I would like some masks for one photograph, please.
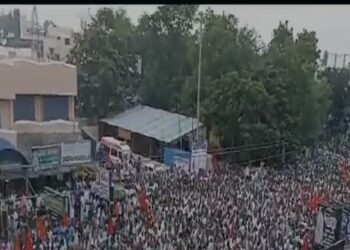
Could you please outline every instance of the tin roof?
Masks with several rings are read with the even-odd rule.
[[[146,106],[140,105],[131,109],[112,117],[103,119],[100,121],[116,127],[117,127],[152,138],[156,139],[156,140],[168,143],[173,141],[179,138],[195,129],[197,125],[197,119],[166,111]]]

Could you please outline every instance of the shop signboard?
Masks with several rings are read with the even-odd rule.
[[[60,164],[60,145],[56,144],[54,145],[40,146],[32,147],[33,160],[33,164],[34,166],[38,166],[42,169],[45,169],[50,168],[55,165]]]
[[[84,141],[82,142],[66,143],[62,143],[61,146],[61,163],[67,165],[72,164],[76,164],[87,163],[91,162],[91,141]]]

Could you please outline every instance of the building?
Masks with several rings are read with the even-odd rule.
[[[74,45],[74,30],[70,28],[66,27],[61,27],[56,25],[52,22],[45,22],[44,27],[45,25],[45,35],[43,39],[43,49],[44,57],[50,60],[66,61],[67,57]]]
[[[29,19],[24,15],[21,15],[19,9],[14,9],[14,11],[7,14],[0,15],[0,45],[13,48],[32,49],[33,44],[36,48],[39,54],[34,57],[38,56],[41,61],[53,60],[62,61],[66,61],[67,56],[74,45],[74,30],[70,28],[59,26],[50,21],[45,21],[43,25],[38,25],[36,34],[34,37],[33,26],[33,20]],[[13,58],[15,53],[11,53]],[[36,42],[33,43],[34,38]],[[16,56],[20,58],[20,55]]]
[[[197,126],[197,119],[166,111],[145,106],[140,105],[117,115],[100,120],[99,125],[99,139],[103,136],[112,136],[121,140],[127,141],[134,153],[155,159],[160,159],[163,155],[163,147],[168,146],[179,148],[190,151],[193,137]],[[200,128],[204,130],[203,124],[200,124]]]
[[[28,162],[31,162],[31,152],[32,146],[37,146],[79,140],[81,136],[75,120],[74,107],[74,99],[77,94],[77,74],[75,66],[66,64],[59,62],[41,63],[29,60],[21,59],[10,59],[8,60],[0,60],[0,138],[6,141],[23,154]]]

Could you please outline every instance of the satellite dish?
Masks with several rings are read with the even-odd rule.
[[[7,43],[7,39],[5,38],[3,38],[1,42],[2,46],[5,46]]]

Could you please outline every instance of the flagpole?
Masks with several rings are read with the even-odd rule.
[[[197,143],[199,139],[199,135],[200,117],[200,99],[201,81],[201,67],[202,49],[202,15],[200,18],[200,26],[199,45],[199,56],[198,69],[198,73],[197,92]]]

